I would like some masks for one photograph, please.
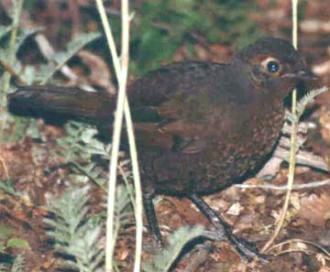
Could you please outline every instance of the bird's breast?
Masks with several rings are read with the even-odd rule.
[[[284,110],[283,105],[272,109],[263,110],[259,108],[257,113],[253,111],[245,113],[238,122],[237,127],[228,132],[227,137],[223,138],[217,136],[218,142],[213,148],[213,158],[207,166],[209,179],[220,180],[220,183],[230,183],[233,181],[240,181],[260,168],[267,157],[273,149],[279,137],[281,129],[283,125],[284,117]]]

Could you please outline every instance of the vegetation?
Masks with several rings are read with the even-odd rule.
[[[240,49],[257,38],[261,34],[257,30],[256,24],[248,17],[249,12],[254,11],[255,5],[250,1],[209,1],[183,0],[175,1],[149,0],[144,2],[138,7],[136,7],[136,14],[132,23],[132,32],[131,43],[132,59],[131,64],[133,72],[139,74],[144,73],[149,70],[159,67],[160,63],[166,61],[170,60],[177,49],[183,46],[189,50],[192,59],[196,56],[194,45],[200,42],[209,43],[219,42],[223,44],[233,44]],[[249,36],[244,34],[249,32]]]

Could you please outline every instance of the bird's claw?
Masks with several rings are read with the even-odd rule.
[[[268,256],[260,253],[255,244],[241,238],[239,238],[232,234],[228,235],[228,241],[232,244],[233,244],[236,250],[242,258],[248,260],[246,261],[251,261],[255,258],[263,262],[268,262],[269,258]]]
[[[208,230],[203,232],[203,236],[207,238],[212,240],[223,241],[227,241],[232,245],[233,245],[238,253],[242,259],[249,261],[251,261],[256,258],[261,261],[265,263],[269,261],[269,256],[260,253],[258,249],[255,244],[244,239],[240,238],[239,238],[232,233],[228,228],[225,229],[221,227],[213,231]]]

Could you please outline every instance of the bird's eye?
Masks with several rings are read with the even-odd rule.
[[[272,75],[278,75],[281,70],[281,65],[279,61],[275,58],[271,57],[268,57],[262,61],[261,64],[264,68],[264,70],[268,73]]]
[[[267,71],[271,73],[277,73],[279,71],[280,67],[279,63],[275,61],[269,61],[267,64]]]

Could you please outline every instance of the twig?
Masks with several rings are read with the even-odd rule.
[[[261,251],[266,253],[270,247],[273,243],[280,232],[283,226],[288,208],[290,200],[292,188],[294,180],[296,160],[296,144],[297,140],[298,120],[292,123],[292,132],[291,134],[289,168],[287,187],[287,191],[284,204],[277,224],[273,234],[263,247]],[[297,14],[298,4],[298,0],[292,0],[292,18],[293,26],[292,35],[293,45],[297,50],[297,21],[298,19]],[[291,112],[293,115],[297,115],[297,92],[295,88],[292,93],[292,105]]]
[[[275,190],[286,191],[287,189],[287,185],[282,185],[262,184],[257,185],[249,184],[236,184],[235,187],[242,189],[260,189]],[[327,180],[319,181],[315,181],[307,183],[301,184],[295,184],[292,186],[292,190],[297,190],[312,189],[324,186],[326,186],[330,185],[330,179],[325,179]]]
[[[329,172],[329,167],[325,160],[321,157],[310,152],[309,151],[299,150],[297,154],[297,164],[302,165],[308,166],[313,168],[328,172]],[[288,155],[288,151],[284,149],[280,148],[279,149],[275,151],[275,156],[284,159],[285,161]]]
[[[118,54],[116,49],[109,22],[105,12],[104,6],[102,0],[96,0],[97,7],[99,12],[105,33],[107,38],[111,53],[119,86],[119,90],[116,109],[115,116],[114,125],[112,146],[111,153],[111,158],[109,168],[108,192],[107,209],[106,236],[106,251],[105,264],[107,272],[111,272],[113,267],[113,259],[115,243],[114,226],[115,228],[114,216],[115,198],[116,180],[119,151],[120,137],[122,126],[123,112],[125,96],[125,85],[122,83],[126,81],[125,77],[125,73],[121,74],[121,69],[118,57]]]
[[[143,225],[143,213],[142,196],[142,192],[139,168],[137,150],[135,142],[135,138],[133,124],[130,110],[128,102],[125,91],[126,91],[126,85],[128,69],[129,59],[129,24],[130,20],[129,11],[129,4],[128,0],[122,0],[122,53],[121,57],[122,65],[122,72],[125,73],[125,82],[123,79],[123,83],[125,88],[123,91],[124,113],[126,124],[126,128],[127,132],[131,158],[133,178],[135,191],[135,210],[134,210],[136,225],[136,243],[134,263],[134,272],[140,272],[142,253]]]
[[[297,244],[300,243],[313,246],[323,253],[328,260],[330,260],[330,253],[327,249],[323,247],[319,244],[311,241],[300,239],[291,239],[277,244],[271,247],[268,251],[273,251],[276,249],[288,244],[295,243]],[[292,249],[289,252],[298,251],[308,252],[307,251],[296,249],[297,250]],[[289,251],[281,251],[278,255],[279,255],[287,252]]]
[[[12,18],[13,20],[12,25],[12,29],[10,35],[8,46],[6,53],[8,57],[8,62],[9,66],[13,65],[13,64],[15,60],[15,53],[16,55],[15,49],[16,49],[15,45],[17,37],[19,26],[19,22],[21,17],[21,13],[23,5],[24,0],[21,0],[17,1],[13,1],[13,6],[12,10],[13,10]],[[0,96],[0,113],[1,113],[6,110],[5,109],[7,102],[7,94],[10,87],[10,83],[11,75],[8,71],[4,73],[3,78],[3,85],[1,89]],[[0,123],[0,133],[3,133],[3,131],[6,126],[7,121],[7,117],[5,117]]]
[[[12,66],[0,59],[0,66],[2,66],[6,72],[8,72],[10,75],[12,77],[16,79],[17,79],[18,83],[23,85],[27,84],[26,83],[16,72],[12,67]]]
[[[123,116],[124,110],[127,126],[130,146],[133,174],[136,193],[135,203],[136,229],[136,245],[134,271],[137,272],[140,270],[141,262],[143,224],[142,219],[142,193],[141,191],[136,149],[129,106],[125,94],[126,82],[127,78],[128,58],[129,34],[129,24],[128,1],[124,0],[122,2],[122,22],[123,26],[122,37],[122,50],[121,63],[120,63],[115,44],[111,31],[110,25],[107,18],[103,4],[101,0],[96,0],[97,5],[108,42],[109,48],[112,55],[115,70],[119,85],[119,90],[114,125],[112,149],[110,168],[109,186],[108,195],[108,213],[107,220],[106,271],[112,271],[113,264],[112,260],[114,249],[113,230],[114,224],[113,220],[114,216],[114,201],[115,197],[116,173],[118,161],[118,153]]]
[[[9,173],[6,162],[5,163],[5,159],[1,156],[0,157],[0,162],[4,171],[7,181],[8,180],[10,179]]]

